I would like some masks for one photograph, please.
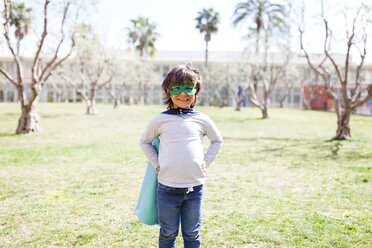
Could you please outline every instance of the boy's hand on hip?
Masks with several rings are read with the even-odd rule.
[[[155,169],[157,170],[157,174],[159,174],[160,168],[160,166],[159,166]]]
[[[202,164],[201,167],[203,173],[206,173],[206,168],[205,164]]]

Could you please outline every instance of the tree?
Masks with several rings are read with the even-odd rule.
[[[311,59],[303,44],[304,25],[303,21],[299,28],[301,49],[303,52],[310,68],[321,77],[324,85],[324,89],[328,96],[333,100],[337,117],[337,128],[336,135],[331,139],[336,140],[344,140],[351,137],[350,122],[350,118],[353,111],[359,106],[372,99],[372,85],[370,82],[363,90],[362,83],[362,71],[366,55],[367,37],[366,29],[371,22],[368,8],[364,4],[359,8],[354,17],[349,31],[346,27],[346,51],[344,63],[341,65],[336,62],[335,56],[331,53],[332,37],[332,32],[327,19],[324,13],[324,6],[322,1],[322,18],[325,30],[323,50],[323,58],[319,64],[315,65]],[[359,63],[353,65],[351,59],[351,49],[354,48],[359,51],[360,59]],[[335,71],[336,78],[341,88],[341,94],[338,94],[333,84],[332,73],[331,68]],[[358,38],[361,41],[358,45]],[[362,49],[358,46],[361,45]],[[358,36],[358,31],[360,32]]]
[[[155,43],[160,34],[156,32],[156,23],[150,23],[149,18],[141,17],[141,16],[136,19],[131,19],[132,27],[127,27],[128,33],[128,42],[133,44],[136,50],[138,51],[140,58],[142,58],[149,55],[150,57],[154,56],[155,52],[156,52]]]
[[[107,68],[107,74],[112,75],[113,75],[113,78],[105,87],[114,104],[114,109],[118,109],[121,104],[121,99],[122,91],[125,87],[125,85],[122,81],[122,80],[125,76],[125,64],[121,57],[117,56],[117,51],[113,51],[109,54],[110,60],[108,61]]]
[[[247,0],[249,1],[239,3],[236,5],[233,16],[234,17],[233,22],[234,27],[243,22],[247,19],[251,19],[248,35],[250,38],[253,34],[256,40],[255,47],[255,52],[257,57],[258,57],[260,45],[259,41],[263,32],[270,29],[273,31],[275,29],[284,30],[285,24],[286,26],[285,19],[286,14],[284,6],[280,4],[274,4],[267,0]]]
[[[289,57],[282,65],[276,66],[272,61],[267,70],[267,65],[265,65],[259,69],[261,71],[253,71],[257,73],[250,78],[254,78],[254,81],[258,82],[259,80],[262,84],[262,89],[256,86],[259,84],[252,83],[249,83],[249,93],[248,98],[250,102],[261,110],[263,120],[264,119],[269,118],[268,108],[270,104],[270,97],[278,82],[279,78],[282,78],[285,74],[286,68],[289,62]],[[263,95],[261,101],[257,95],[260,90],[262,90]],[[258,79],[255,79],[257,76],[258,75],[262,78]],[[255,66],[250,66],[253,67]]]
[[[247,19],[253,20],[249,22],[249,27],[248,38],[255,36],[255,53],[254,62],[251,62],[251,78],[249,82],[249,94],[248,98],[250,102],[261,110],[263,119],[269,118],[268,112],[269,100],[271,94],[279,78],[283,73],[283,68],[286,64],[281,67],[277,67],[272,64],[268,66],[268,55],[270,48],[280,39],[275,39],[275,42],[269,39],[276,36],[279,37],[289,29],[286,20],[287,15],[284,5],[271,3],[269,0],[249,0],[245,2],[238,3],[233,14],[233,24],[235,27]],[[261,102],[258,97],[259,83],[262,82],[263,98]],[[263,56],[260,55],[260,46],[264,46],[264,51]]]
[[[200,31],[200,33],[204,34],[204,39],[206,43],[205,56],[205,67],[209,66],[208,65],[208,43],[210,42],[212,33],[216,33],[218,31],[218,27],[217,26],[219,22],[219,13],[214,11],[213,8],[206,9],[204,8],[203,10],[198,12],[198,16],[195,19],[197,22],[196,28]]]
[[[24,14],[22,18],[13,16],[20,13],[15,12],[11,0],[4,0],[4,36],[8,47],[16,67],[16,77],[9,72],[0,67],[0,73],[4,76],[16,87],[18,94],[18,99],[20,103],[22,112],[18,122],[16,134],[26,134],[39,133],[41,129],[38,124],[40,118],[37,109],[37,105],[40,93],[42,88],[49,78],[54,70],[66,60],[71,55],[74,44],[74,34],[71,35],[71,43],[69,51],[65,55],[60,58],[60,49],[66,38],[64,30],[68,13],[71,8],[71,2],[67,2],[64,6],[61,19],[60,30],[61,35],[56,45],[50,58],[46,59],[40,57],[45,45],[45,41],[48,34],[48,7],[51,0],[45,0],[43,7],[43,27],[33,60],[31,68],[31,76],[30,83],[31,95],[27,100],[25,90],[27,83],[25,79],[22,59],[19,53],[19,48],[15,52],[13,43],[10,33],[11,28],[15,28],[15,34],[18,44],[22,40],[23,36],[27,33],[25,28],[29,19],[28,20]],[[22,7],[29,14],[28,8]],[[20,20],[18,25],[15,20]],[[19,32],[16,31],[20,28]]]
[[[75,27],[77,54],[73,62],[65,67],[64,73],[58,72],[59,76],[75,88],[76,92],[81,98],[86,105],[86,114],[91,114],[93,115],[97,113],[96,107],[95,107],[97,91],[103,88],[110,83],[114,75],[114,71],[107,71],[110,61],[109,57],[101,44],[97,34],[93,30],[92,26],[87,24],[80,24]],[[71,72],[72,76],[68,76],[68,72]],[[80,83],[76,85],[75,81],[80,81]]]

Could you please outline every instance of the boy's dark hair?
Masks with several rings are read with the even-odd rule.
[[[163,101],[166,106],[167,104],[167,108],[169,109],[173,107],[173,103],[171,99],[169,91],[170,89],[170,84],[173,83],[180,83],[182,84],[190,82],[196,82],[196,88],[195,99],[193,103],[189,106],[192,108],[197,104],[197,96],[201,89],[201,84],[200,73],[198,69],[193,69],[190,64],[186,65],[182,64],[176,66],[169,71],[165,77],[162,84],[162,89],[164,94]]]

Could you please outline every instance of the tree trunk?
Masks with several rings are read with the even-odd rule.
[[[88,102],[87,103],[87,109],[86,114],[91,115],[95,115],[97,112],[95,106],[95,101],[90,101]]]
[[[96,91],[95,87],[92,87],[91,91],[90,89],[90,98],[87,102],[86,100],[87,108],[86,114],[94,115],[98,113],[97,112],[95,106],[95,99]]]
[[[264,96],[264,101],[261,108],[262,114],[262,118],[265,119],[270,118],[268,112],[268,108],[270,104],[270,100],[269,97],[270,91],[269,93],[266,89],[265,91]]]
[[[38,92],[40,91],[33,90],[32,93],[29,104],[25,104],[25,94],[23,84],[21,84],[16,87],[17,88],[18,100],[20,102],[21,106],[21,110],[22,112],[20,117],[18,121],[18,125],[16,130],[16,134],[37,134],[41,132],[41,128],[38,124],[40,117],[37,111],[37,105],[39,98]]]
[[[140,92],[140,95],[139,95],[137,104],[140,105],[144,105],[144,97],[143,92]]]
[[[128,105],[134,105],[134,98],[133,94],[130,94],[128,98]]]
[[[237,103],[236,106],[235,111],[240,111],[242,106],[243,101],[245,97],[245,94],[242,92],[241,96],[237,99]]]
[[[261,107],[262,117],[263,119],[267,119],[270,118],[268,114],[268,109],[266,103],[263,107],[262,109]]]
[[[338,127],[336,132],[336,136],[333,137],[332,140],[345,140],[351,137],[350,124],[349,124],[352,111],[351,108],[345,108],[343,112],[342,110],[340,116],[338,116],[338,123],[337,121]]]
[[[237,102],[237,104],[235,110],[236,111],[240,111],[241,109],[243,100],[239,99]]]
[[[116,99],[115,97],[114,104],[114,109],[117,109],[120,105],[120,99],[118,96]]]
[[[206,43],[205,58],[205,67],[208,67],[208,40]]]
[[[37,111],[37,107],[36,105],[37,101],[34,101],[29,108],[29,105],[25,105],[21,107],[22,111],[22,113],[18,121],[18,126],[16,130],[16,134],[37,134],[41,132],[41,128],[38,124],[40,117]]]
[[[214,104],[215,96],[211,96],[209,99],[209,106],[214,106]]]
[[[219,107],[222,108],[226,106],[228,101],[228,100],[225,96],[221,96],[223,97],[220,97],[220,103]]]

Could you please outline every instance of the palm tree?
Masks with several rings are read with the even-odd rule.
[[[31,14],[32,10],[32,8],[26,8],[24,3],[12,3],[10,24],[14,26],[15,28],[15,36],[17,40],[17,54],[19,54],[20,44],[21,40],[23,39],[25,35],[27,35],[30,28],[33,17]]]
[[[252,18],[253,28],[251,25],[249,28],[249,35],[256,35],[256,40],[255,51],[257,56],[259,53],[259,43],[260,37],[262,32],[265,32],[265,36],[273,32],[277,29],[283,32],[286,27],[285,16],[286,18],[285,7],[280,4],[274,4],[267,0],[247,0],[249,1],[238,3],[236,6],[233,16],[234,18],[233,23],[234,27],[241,23],[246,19]],[[265,41],[267,41],[267,37],[265,37]]]
[[[198,12],[198,16],[194,19],[198,22],[197,23],[196,27],[200,32],[205,34],[204,38],[206,43],[205,58],[205,65],[207,68],[208,62],[208,44],[211,38],[211,34],[217,32],[218,30],[217,24],[219,23],[219,13],[214,11],[213,8],[204,9],[203,10]]]
[[[138,17],[138,19],[132,19],[130,20],[133,26],[129,28],[127,28],[128,32],[128,41],[134,45],[136,50],[139,52],[139,55],[142,59],[146,55],[154,56],[156,50],[155,47],[155,43],[160,34],[156,32],[156,23],[150,23],[148,18]]]

